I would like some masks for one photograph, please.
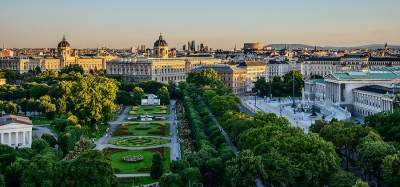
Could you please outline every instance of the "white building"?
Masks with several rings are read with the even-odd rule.
[[[338,72],[327,75],[323,81],[319,80],[311,80],[305,81],[305,86],[303,90],[303,100],[314,101],[322,101],[328,105],[340,106],[343,108],[347,108],[353,115],[360,116],[365,116],[384,111],[392,111],[394,107],[395,99],[393,92],[394,85],[400,84],[400,74],[393,71],[378,71],[370,72]]]
[[[304,60],[304,68],[302,73],[305,78],[308,79],[312,77],[314,75],[322,76],[323,77],[329,74],[333,73],[337,71],[337,66],[340,65],[340,57],[313,57]]]
[[[324,101],[325,97],[325,89],[326,91],[325,83],[324,79],[314,79],[310,80],[304,81],[303,95],[303,100],[308,101]]]
[[[32,121],[27,117],[18,116],[12,115],[5,115],[7,116],[0,117],[0,143],[3,144],[7,145],[11,147],[31,147],[32,139]]]
[[[398,93],[398,88],[393,88],[375,85],[367,86],[357,88],[353,90],[354,108],[354,113],[359,116],[366,116],[381,112],[389,111],[393,111],[395,102],[395,93]]]
[[[141,99],[141,105],[160,105],[160,99],[158,99],[156,95],[152,94],[146,94],[147,98],[145,99]]]
[[[312,77],[312,75],[318,75],[323,77],[329,74],[336,72],[344,72],[361,71],[365,67],[373,68],[378,67],[396,67],[400,66],[400,57],[369,57],[365,55],[361,54],[347,54],[342,57],[310,57],[303,60],[304,67],[302,73],[305,78],[308,79]]]

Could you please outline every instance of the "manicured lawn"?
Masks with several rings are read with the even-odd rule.
[[[120,125],[118,129],[114,132],[114,136],[125,136],[129,135],[134,136],[167,136],[169,133],[169,125],[165,123],[125,123],[121,125]]]
[[[165,172],[169,171],[170,159],[170,149],[168,148],[160,148],[158,149],[135,150],[125,150],[109,149],[105,151],[111,161],[111,163],[113,170],[117,173],[149,173],[152,164],[152,160],[153,154],[154,154],[158,151],[159,152],[163,155],[163,166]],[[123,156],[124,157],[129,155],[142,155],[144,158],[144,160],[140,162],[133,163],[129,163],[122,160]]]
[[[56,118],[52,119],[48,119],[47,117],[43,116],[31,116],[29,117],[32,121],[33,125],[37,125],[50,124],[54,121],[57,120],[62,120],[66,118],[62,116],[57,116]]]
[[[157,182],[159,181],[155,179],[153,179],[150,177],[137,177],[133,178],[129,178],[123,179],[125,178],[119,179],[119,182],[118,187],[128,187],[144,185]]]
[[[163,114],[167,114],[168,112],[168,107],[166,106],[132,106],[131,110],[129,111],[129,115],[148,115]]]
[[[33,125],[51,124],[54,120],[55,119],[48,119],[47,117],[39,116],[33,116],[29,118],[32,120]]]
[[[131,136],[133,137],[123,137],[113,138],[108,142],[111,144],[119,146],[132,147],[139,147],[143,146],[144,147],[158,145],[164,144],[168,143],[168,140],[159,138],[147,137],[137,137]]]

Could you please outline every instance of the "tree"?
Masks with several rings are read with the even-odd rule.
[[[201,174],[199,169],[194,167],[190,167],[185,169],[180,173],[185,184],[187,184],[187,186],[196,186],[200,184],[201,184]]]
[[[165,84],[155,81],[145,81],[147,82],[143,82],[139,83],[138,87],[142,88],[146,94],[147,93],[156,94],[158,90],[164,86],[166,86]]]
[[[133,99],[130,93],[126,91],[122,90],[118,90],[117,95],[116,102],[119,104],[128,105],[132,105],[134,104]]]
[[[0,187],[5,187],[6,186],[5,182],[4,175],[0,174]]]
[[[82,153],[74,160],[64,162],[64,167],[67,171],[64,172],[66,176],[63,176],[63,179],[69,181],[62,181],[62,183],[67,183],[72,184],[69,186],[116,186],[117,182],[116,178],[114,175],[110,162],[107,158],[102,152],[95,150],[89,150]]]
[[[71,90],[71,94],[69,97],[69,99],[73,105],[72,108],[72,113],[78,117],[82,122],[82,124],[89,125],[95,125],[99,122],[108,120],[112,118],[113,112],[117,108],[114,102],[116,98],[117,86],[115,81],[111,79],[104,77],[89,75],[87,75],[73,84]]]
[[[344,156],[345,161],[346,165],[346,169],[348,168],[349,160],[353,160],[354,154],[356,152],[356,148],[360,143],[361,139],[368,135],[371,129],[361,126],[351,122],[333,122],[328,125],[323,125],[319,132],[320,136],[324,138],[325,140],[330,141],[334,144],[337,150],[338,154]]]
[[[383,182],[388,186],[395,186],[400,184],[400,154],[398,153],[399,154],[390,155],[386,156],[383,160],[382,165],[382,174]]]
[[[177,173],[184,170],[185,168],[189,167],[189,163],[185,160],[174,160],[172,161],[171,162],[170,167],[170,171],[174,173]]]
[[[41,139],[45,140],[48,144],[50,147],[54,147],[57,143],[57,141],[53,135],[47,133],[43,133],[45,134],[42,134]]]
[[[161,154],[157,152],[153,155],[152,164],[151,168],[150,175],[153,179],[158,179],[162,176],[163,170],[162,158]]]
[[[382,140],[380,136],[372,132],[370,132],[366,137],[362,139],[361,143],[357,147],[357,153],[358,159],[361,164],[361,167],[365,169],[369,174],[374,174],[377,176],[378,180],[378,186],[380,186],[381,166],[383,159],[388,155],[393,154],[395,150],[393,146],[386,143]]]
[[[38,186],[36,187],[43,186],[56,186],[58,183],[57,179],[58,181],[59,168],[56,159],[55,155],[49,152],[44,154],[39,154],[36,156],[29,162],[22,175],[22,185],[23,187]]]
[[[188,74],[188,76],[186,80],[189,83],[193,83],[197,85],[209,85],[214,83],[218,81],[219,79],[219,77],[216,71],[212,69],[208,69],[200,71],[195,71]]]
[[[174,187],[183,187],[182,180],[179,174],[173,173],[170,174],[164,174],[160,179],[160,186],[165,187],[163,186]]]
[[[254,85],[256,87],[254,87],[257,93],[259,93],[259,95],[266,96],[270,96],[271,92],[270,87],[270,83],[267,82],[265,78],[266,77],[262,77],[257,79]]]
[[[161,104],[166,105],[170,104],[169,103],[170,98],[168,88],[166,86],[162,86],[164,87],[160,88],[158,92],[157,91],[157,95],[160,100]]]
[[[6,103],[5,108],[5,113],[10,114],[15,114],[13,115],[17,114],[18,110],[17,105],[14,103],[10,101]]]
[[[288,92],[292,94],[292,90],[293,78],[294,77],[295,95],[296,97],[300,97],[301,95],[301,91],[304,85],[304,83],[302,75],[300,71],[290,71],[290,72],[284,75],[283,78],[283,82],[286,83],[287,91],[291,91],[290,92]]]
[[[252,151],[248,150],[245,150],[238,153],[237,157],[236,157],[231,160],[227,162],[226,170],[225,172],[227,176],[226,177],[228,180],[229,186],[236,187],[240,187],[253,186],[255,178],[261,173],[263,167],[260,156],[255,156]]]
[[[53,119],[55,117],[56,111],[56,105],[51,103],[51,99],[50,96],[46,95],[41,97],[40,98],[40,106],[41,112],[46,114],[46,115],[49,119]]]
[[[239,111],[239,107],[238,104],[240,103],[239,99],[235,96],[227,96],[223,95],[225,96],[217,96],[213,97],[209,103],[211,110],[218,116],[222,116],[225,112],[230,111]]]
[[[393,112],[383,112],[368,116],[365,119],[365,124],[370,127],[374,128],[386,141],[393,141],[400,142],[400,124],[398,123],[400,119],[400,110],[396,110]]]
[[[30,96],[35,99],[39,99],[41,97],[47,95],[50,89],[50,87],[46,84],[42,84],[32,83],[30,86]]]
[[[17,159],[5,168],[4,175],[5,176],[6,186],[21,186],[21,180],[23,172],[27,167],[26,166],[26,161],[22,159]]]
[[[15,161],[16,159],[16,154],[14,149],[6,145],[0,144],[0,173],[4,173],[5,168]]]
[[[78,64],[71,64],[66,66],[60,70],[60,74],[68,74],[73,72],[75,73],[84,74],[84,69]]]
[[[365,182],[359,179],[358,179],[354,185],[351,187],[369,187],[368,183]]]
[[[132,92],[133,96],[132,101],[133,99],[132,103],[133,102],[132,104],[136,105],[140,105],[141,103],[141,99],[143,99],[145,95],[144,90],[142,88],[138,87],[134,87]]]
[[[36,150],[36,153],[41,153],[45,151],[49,146],[49,145],[44,139],[38,138],[34,138],[36,139],[33,139],[31,147],[35,152]]]
[[[339,171],[332,175],[330,179],[329,180],[329,186],[332,187],[346,187],[354,185],[356,183],[357,177],[356,177],[352,174],[351,173],[340,170]]]

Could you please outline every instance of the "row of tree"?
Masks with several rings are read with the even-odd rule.
[[[221,85],[218,80],[210,80],[210,77],[214,77],[212,72],[204,72],[200,74],[205,76],[203,81],[201,76],[197,76],[195,81],[191,83],[198,87],[198,94],[203,98],[230,136],[241,150],[237,156],[226,163],[225,174],[227,183],[231,186],[253,186],[255,177],[260,177],[266,184],[276,186],[348,186],[365,184],[350,173],[345,172],[340,169],[340,159],[336,153],[335,148],[331,142],[325,140],[318,135],[313,133],[305,134],[302,129],[291,126],[287,119],[283,117],[279,117],[274,114],[258,113],[252,116],[247,115],[238,111],[239,100],[232,93]],[[285,79],[286,84],[291,84],[292,75],[288,75]],[[346,175],[346,180],[340,180]],[[298,79],[300,85],[302,79]],[[282,90],[282,86],[278,89]]]
[[[219,186],[224,185],[225,174],[224,176],[225,163],[234,156],[230,146],[226,143],[224,138],[216,125],[213,121],[211,116],[204,102],[202,102],[195,85],[183,83],[179,87],[183,94],[183,98],[182,98],[185,109],[185,116],[188,120],[190,125],[190,137],[195,145],[195,151],[191,152],[185,152],[182,160],[171,163],[171,170],[172,174],[165,174],[160,178],[161,186],[187,186],[203,184],[205,186]]]

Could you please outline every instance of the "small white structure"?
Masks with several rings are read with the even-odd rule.
[[[0,144],[4,144],[14,148],[17,147],[29,147],[30,149],[32,142],[32,121],[27,117],[12,115],[5,115],[7,116],[0,117]]]
[[[142,99],[141,101],[141,105],[160,105],[160,99],[158,99],[156,95],[152,94],[146,94],[147,99]]]

